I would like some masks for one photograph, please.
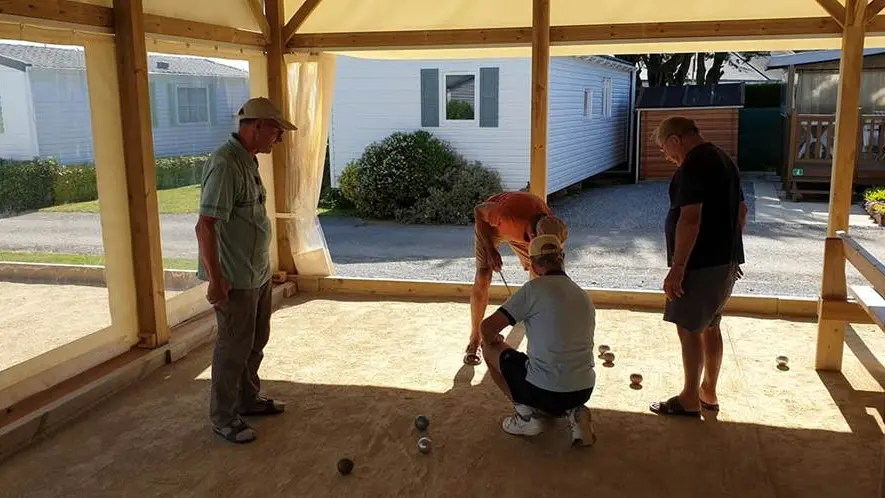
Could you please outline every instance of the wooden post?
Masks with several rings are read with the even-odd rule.
[[[549,0],[533,0],[532,77],[530,181],[530,191],[546,201],[547,195],[548,88],[549,72],[550,15]]]
[[[267,48],[269,98],[287,117],[289,113],[287,71],[284,59],[285,47],[283,40],[283,30],[285,21],[284,0],[267,0],[265,6],[266,14],[270,29],[270,43]],[[291,139],[291,133],[287,132],[284,136],[283,143],[276,145],[273,150],[273,162],[275,203],[276,213],[290,213],[290,203],[287,194],[288,145]],[[290,221],[286,218],[276,218],[275,222],[277,239],[279,270],[294,274],[296,270],[288,237]]]
[[[163,267],[153,146],[147,61],[142,0],[114,0],[115,47],[117,59],[122,128],[134,269],[139,347],[155,348],[169,342],[169,332],[166,315]]]
[[[840,71],[836,124],[836,136],[831,177],[827,240],[825,246],[821,293],[821,300],[828,299],[846,300],[847,295],[844,252],[841,242],[836,236],[836,231],[847,231],[853,188],[854,171],[858,148],[859,109],[865,28],[865,11],[868,0],[847,0],[841,50]],[[816,356],[816,369],[841,371],[846,322],[842,320],[819,319]]]

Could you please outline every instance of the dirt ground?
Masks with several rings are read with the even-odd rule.
[[[77,285],[31,284],[0,281],[0,358],[0,371],[107,327],[111,324],[107,288]],[[169,298],[180,291],[166,291]]]
[[[815,324],[732,317],[724,319],[726,354],[720,389],[721,414],[700,420],[662,418],[647,412],[648,403],[674,394],[682,384],[678,340],[659,314],[599,310],[596,344],[609,344],[617,357],[612,368],[597,364],[598,384],[590,403],[599,439],[594,448],[570,449],[564,423],[533,439],[512,437],[501,431],[500,420],[512,410],[483,367],[465,367],[460,361],[470,322],[467,303],[294,299],[274,315],[272,336],[261,371],[268,395],[289,401],[289,412],[279,417],[252,420],[260,440],[245,446],[227,444],[211,434],[206,415],[211,348],[207,346],[160,370],[125,393],[112,397],[66,428],[0,465],[0,496],[469,496],[719,497],[876,497],[882,454],[885,335],[872,326],[854,327],[848,335],[843,373],[817,373],[813,368]],[[420,413],[429,416],[434,449],[428,456],[418,453],[413,418]],[[355,471],[347,477],[336,474],[336,461],[343,456],[354,459]],[[629,388],[629,375],[637,371],[645,376],[641,391]],[[790,370],[779,371],[774,360],[779,353],[790,356]],[[511,330],[509,340],[525,348],[521,327]]]

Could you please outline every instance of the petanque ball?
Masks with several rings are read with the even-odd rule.
[[[428,437],[424,436],[418,439],[418,448],[420,452],[425,454],[430,452],[432,448],[432,440]]]
[[[642,375],[637,373],[633,373],[632,375],[631,373],[630,379],[631,383],[635,384],[639,384],[641,383],[643,379]]]
[[[354,467],[354,463],[351,459],[347,458],[341,458],[337,464],[337,468],[340,474],[345,475],[350,474]]]
[[[599,345],[598,348],[600,354],[603,354],[611,350],[609,346],[607,345]]]
[[[610,363],[614,361],[615,357],[614,353],[610,351],[606,351],[603,355],[603,358],[605,362]]]
[[[429,420],[426,416],[420,415],[415,419],[415,425],[418,430],[422,431],[426,430],[429,426]]]

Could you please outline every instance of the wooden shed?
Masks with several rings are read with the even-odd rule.
[[[705,138],[721,147],[737,161],[738,149],[739,111],[743,106],[744,96],[743,82],[734,84],[649,87],[643,89],[636,107],[639,138],[635,141],[638,145],[637,156],[637,180],[656,180],[669,179],[675,171],[676,166],[666,160],[652,136],[653,132],[662,121],[671,116],[682,116],[695,120]]]

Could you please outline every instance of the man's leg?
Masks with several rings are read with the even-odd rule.
[[[715,324],[705,329],[702,334],[703,356],[704,360],[703,367],[703,377],[699,392],[699,400],[713,409],[718,408],[717,384],[723,357],[723,343],[721,335],[721,330],[717,319]]]
[[[480,362],[477,352],[481,343],[480,327],[485,315],[486,308],[488,303],[488,293],[492,278],[492,271],[482,266],[477,266],[476,270],[474,283],[471,292],[470,304],[471,314],[471,324],[470,341],[464,359],[464,363],[476,365]]]
[[[284,404],[260,397],[260,380],[258,372],[264,356],[263,350],[268,342],[270,333],[270,323],[272,311],[272,284],[268,280],[258,291],[255,319],[255,331],[253,343],[247,359],[240,385],[241,391],[240,403],[243,413],[247,415],[266,414],[274,414],[282,412],[286,408]]]
[[[210,393],[210,419],[216,431],[228,440],[240,442],[254,439],[254,433],[239,417],[240,386],[244,370],[253,344],[257,295],[256,290],[230,290],[228,301],[223,309],[215,308],[218,328],[211,369],[212,373]]]
[[[704,356],[702,344],[702,335],[699,333],[694,333],[682,328],[678,328],[678,332],[681,344],[684,375],[684,383],[683,390],[677,397],[682,407],[687,411],[697,411],[700,409],[699,402],[699,390],[703,366]]]
[[[489,374],[495,383],[508,398],[512,401],[512,395],[509,387],[501,372],[500,359],[501,353],[507,349],[513,349],[510,345],[505,342],[495,345],[483,345],[483,354],[485,358]]]

